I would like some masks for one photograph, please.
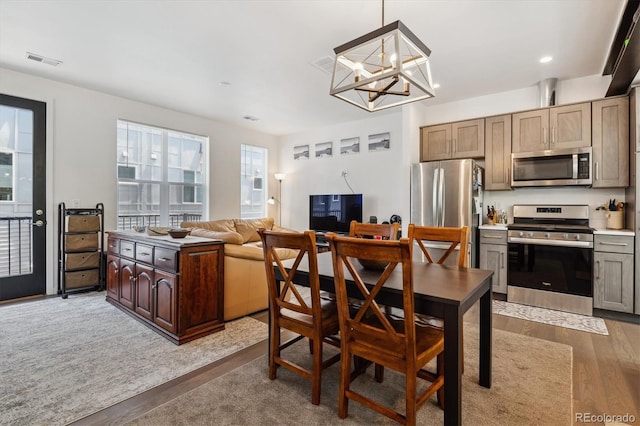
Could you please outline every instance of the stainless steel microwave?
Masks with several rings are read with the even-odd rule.
[[[587,186],[592,184],[592,147],[556,150],[548,150],[536,152],[520,153],[512,153],[511,160],[511,187],[518,187],[583,185]]]

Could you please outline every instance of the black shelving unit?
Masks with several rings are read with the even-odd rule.
[[[68,294],[94,290],[103,290],[105,286],[104,255],[104,207],[102,203],[98,203],[95,208],[66,208],[65,203],[59,203],[58,272],[58,293],[64,299],[68,298]]]

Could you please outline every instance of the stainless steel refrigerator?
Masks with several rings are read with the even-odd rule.
[[[479,263],[478,258],[478,226],[481,222],[483,194],[482,185],[485,170],[475,161],[471,159],[436,161],[413,164],[411,170],[411,223],[422,226],[457,227],[470,226],[470,242],[469,253],[471,266],[477,267]],[[436,242],[431,248],[440,248]]]

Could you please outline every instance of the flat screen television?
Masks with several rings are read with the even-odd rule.
[[[309,200],[309,229],[319,232],[329,232],[348,233],[351,220],[362,222],[363,211],[362,194],[326,194],[324,195],[310,195]]]

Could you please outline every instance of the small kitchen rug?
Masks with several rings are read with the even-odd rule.
[[[609,335],[606,325],[603,319],[594,317],[542,308],[508,302],[497,300],[493,300],[493,313],[502,315],[562,327],[603,335]]]

